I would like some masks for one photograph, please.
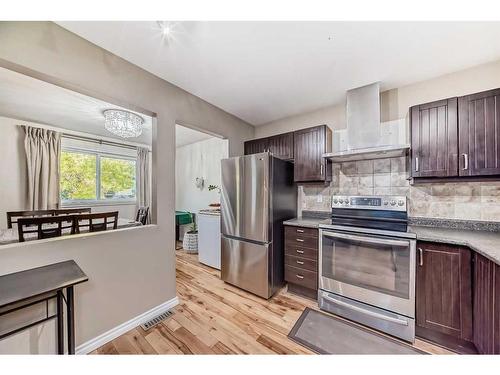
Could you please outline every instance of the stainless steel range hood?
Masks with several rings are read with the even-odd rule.
[[[346,110],[347,130],[334,131],[334,152],[325,154],[322,156],[336,162],[372,159],[402,156],[405,156],[410,146],[406,141],[406,131],[404,122],[398,121],[385,125],[383,131],[380,121],[380,88],[379,83],[374,83],[369,85],[347,91],[347,101]]]

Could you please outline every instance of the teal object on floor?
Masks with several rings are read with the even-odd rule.
[[[176,216],[176,225],[183,225],[192,223],[192,217],[191,213],[183,211],[177,211],[175,212]]]

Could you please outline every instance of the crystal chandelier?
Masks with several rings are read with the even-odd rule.
[[[123,138],[127,138],[136,137],[140,136],[142,132],[144,122],[143,118],[131,112],[115,109],[104,110],[103,114],[105,119],[104,128],[110,132]]]

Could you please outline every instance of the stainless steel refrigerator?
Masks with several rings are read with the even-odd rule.
[[[293,163],[274,157],[268,152],[225,159],[221,162],[222,185],[221,194],[221,276],[224,281],[267,299],[271,297],[284,283],[284,231],[282,222],[296,216],[297,194],[293,179]]]

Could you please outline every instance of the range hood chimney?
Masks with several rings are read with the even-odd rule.
[[[380,146],[380,89],[379,83],[374,83],[369,85],[347,91],[346,115],[347,129],[348,149],[353,150],[363,149]]]
[[[409,146],[406,141],[406,128],[404,120],[397,121],[381,126],[380,117],[380,85],[379,82],[347,91],[346,117],[348,129],[334,132],[334,152],[322,155],[336,162],[394,157],[406,155]]]

